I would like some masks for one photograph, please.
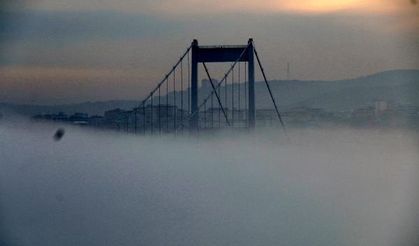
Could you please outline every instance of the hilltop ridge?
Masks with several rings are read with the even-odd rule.
[[[321,108],[327,111],[347,111],[366,106],[373,105],[377,101],[385,101],[391,103],[403,105],[412,105],[419,106],[419,98],[416,96],[419,91],[419,70],[409,69],[411,70],[391,70],[356,78],[332,81],[316,80],[274,80],[270,81],[273,93],[281,110],[288,110],[292,108],[301,107]],[[83,112],[92,115],[102,115],[105,111],[116,108],[126,109],[130,109],[139,105],[140,100],[108,100],[110,101],[86,102],[74,104],[54,105],[22,105],[10,103],[0,103],[0,112],[6,114],[11,112],[29,116],[44,113],[52,113],[63,112],[70,113]],[[271,108],[272,104],[265,86],[263,82],[256,82],[255,89],[256,87],[257,108]],[[173,93],[170,93],[169,100],[173,97]],[[231,89],[229,85],[227,91]]]

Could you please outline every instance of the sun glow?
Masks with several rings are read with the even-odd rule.
[[[261,0],[257,1],[249,0],[232,0],[228,1],[222,0],[205,1],[199,0],[163,0],[152,4],[154,10],[175,14],[206,13],[244,12],[255,13],[285,13],[312,14],[324,14],[338,12],[367,13],[395,13],[412,7],[408,0],[297,0]]]
[[[176,15],[195,14],[199,15],[205,13],[210,14],[232,12],[265,13],[271,13],[286,12],[308,14],[315,14],[330,13],[342,11],[347,11],[373,13],[386,13],[413,8],[409,0],[260,0],[256,1],[252,0],[213,0],[209,1],[199,0],[170,0],[148,1],[124,0],[91,0],[87,1],[83,0],[39,0],[27,5],[36,9],[85,11],[88,10],[114,10],[126,12],[137,12],[173,14]]]
[[[399,5],[396,1],[370,0],[306,0],[299,1],[278,1],[277,6],[278,9],[294,12],[311,13],[323,13],[352,10],[356,11],[379,12],[385,12],[395,10]]]

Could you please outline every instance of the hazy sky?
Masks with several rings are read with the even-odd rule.
[[[245,44],[249,37],[253,37],[271,79],[285,78],[286,63],[291,63],[291,77],[297,79],[340,79],[359,76],[391,69],[419,68],[419,4],[412,0],[308,0],[304,1],[280,0],[232,0],[228,1],[176,0],[42,0],[21,1],[11,0],[0,8],[0,101],[27,103],[62,103],[92,100],[125,99],[141,99],[173,64],[195,37],[203,44]]]

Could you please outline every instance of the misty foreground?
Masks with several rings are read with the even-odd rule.
[[[291,142],[286,142],[280,132],[266,131],[256,134],[239,136],[232,134],[198,138],[188,137],[144,137],[71,128],[67,128],[62,141],[54,141],[53,136],[57,125],[15,125],[3,123],[0,128],[0,245],[320,245],[407,245],[419,245],[419,199],[418,190],[419,166],[418,137],[414,132],[405,130],[356,130],[352,129],[316,130],[291,130]]]

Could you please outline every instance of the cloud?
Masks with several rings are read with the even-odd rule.
[[[367,12],[374,13],[386,13],[398,11],[402,9],[407,3],[403,4],[403,1],[387,0],[342,0],[338,1],[332,0],[301,0],[299,1],[278,1],[278,8],[287,11],[303,13],[325,13],[341,11]]]
[[[200,0],[163,0],[157,1],[145,0],[141,1],[131,0],[92,0],[88,1],[78,0],[40,0],[32,2],[29,6],[35,8],[54,10],[114,10],[128,12],[137,12],[148,13],[152,12],[159,13],[168,13],[176,15],[183,15],[216,14],[230,12],[269,13],[291,12],[292,13],[327,13],[339,11],[370,12],[391,12],[400,11],[410,7],[411,4],[406,0],[342,0],[338,1],[332,0],[302,0],[298,1],[292,0],[262,0],[258,1],[246,0],[229,0],[231,1],[219,0],[206,1]]]
[[[150,79],[137,70],[118,69],[71,68],[46,66],[42,67],[20,67],[13,66],[0,68],[1,79],[0,88],[0,102],[12,102],[40,104],[59,104],[76,103],[82,101],[100,101],[112,99],[130,99],[137,100],[143,97],[143,92],[148,91],[150,84]]]
[[[128,0],[35,0],[26,2],[24,10],[21,5],[24,1],[0,15],[0,66],[7,68],[1,71],[4,94],[24,94],[33,89],[20,87],[23,91],[8,89],[7,85],[13,84],[8,76],[10,67],[15,66],[25,77],[25,81],[31,81],[31,75],[39,84],[66,83],[69,75],[76,77],[79,83],[99,85],[101,78],[91,75],[101,71],[113,71],[117,74],[124,70],[131,74],[130,78],[119,80],[120,76],[108,76],[105,80],[112,84],[111,78],[131,86],[134,82],[147,84],[149,88],[135,94],[141,96],[147,92],[173,64],[193,38],[198,38],[201,44],[238,44],[246,42],[249,37],[254,37],[271,79],[283,78],[287,62],[291,62],[293,78],[302,79],[343,79],[390,69],[416,68],[419,63],[417,38],[419,19],[415,12],[418,8],[407,1],[374,0],[364,1],[351,0],[343,1],[323,1],[321,12],[317,1],[278,1],[266,0],[256,1],[244,0],[220,1],[176,0],[146,1]],[[111,95],[116,90],[109,87],[110,91],[96,96],[101,99],[105,95],[121,98],[134,97],[132,90],[125,90],[126,94],[119,93]],[[34,70],[43,68],[42,76]],[[49,76],[49,71],[55,76],[52,80]],[[133,75],[132,70],[138,71]]]
[[[338,79],[354,77],[390,69],[409,68],[417,68],[419,60],[417,47],[404,39],[398,18],[385,18],[381,16],[360,16],[356,18],[342,14],[316,15],[273,15],[237,14],[221,15],[216,18],[204,15],[197,19],[193,17],[181,17],[173,19],[155,15],[109,12],[32,11],[15,20],[16,23],[0,31],[1,37],[7,37],[1,46],[2,50],[0,59],[2,84],[0,101],[57,103],[95,100],[141,98],[160,80],[194,38],[198,38],[201,44],[244,44],[251,35],[254,39],[263,60],[270,79],[284,78],[286,65],[289,61],[292,66],[292,77],[299,79]]]

